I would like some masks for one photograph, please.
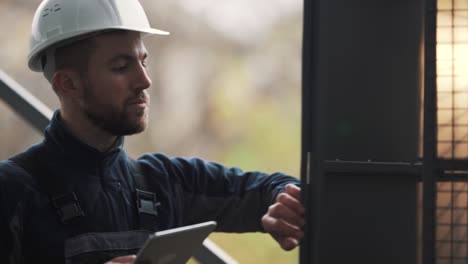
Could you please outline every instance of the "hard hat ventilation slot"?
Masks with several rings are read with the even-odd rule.
[[[42,17],[47,17],[45,16],[49,15],[49,9],[47,8],[43,10],[44,15],[43,13]]]
[[[52,7],[54,8],[45,8],[43,11],[42,17],[45,17],[49,15],[50,13],[59,11],[60,9],[61,11],[61,7],[60,4],[56,4]]]

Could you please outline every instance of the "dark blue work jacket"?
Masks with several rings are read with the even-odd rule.
[[[123,138],[110,151],[103,153],[81,142],[69,133],[62,123],[57,112],[45,132],[45,139],[25,152],[32,152],[38,149],[47,154],[36,155],[42,166],[47,168],[47,172],[42,179],[46,181],[59,181],[64,193],[73,193],[84,215],[70,220],[64,223],[58,215],[49,195],[38,181],[38,177],[11,160],[0,162],[0,255],[3,261],[11,263],[102,263],[116,256],[135,253],[151,232],[212,220],[218,221],[217,231],[228,232],[240,232],[261,231],[261,217],[287,183],[299,183],[296,179],[279,173],[271,174],[256,172],[243,172],[236,168],[228,168],[219,164],[195,158],[173,158],[160,154],[147,154],[137,159],[142,174],[146,177],[149,190],[155,194],[158,204],[153,228],[144,228],[140,225],[135,196],[135,174],[128,157],[122,148]]]

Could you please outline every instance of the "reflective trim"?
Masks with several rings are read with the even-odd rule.
[[[136,231],[115,232],[99,233],[89,233],[76,236],[65,241],[65,257],[66,259],[85,253],[109,250],[124,250],[137,249],[141,248],[144,243],[152,233],[148,231],[140,230]]]

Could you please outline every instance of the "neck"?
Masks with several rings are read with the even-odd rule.
[[[60,112],[61,121],[70,132],[81,141],[86,144],[100,151],[101,152],[105,152],[111,148],[117,140],[118,136],[113,135],[107,132],[96,126],[87,118],[83,115],[73,115],[69,112],[62,108],[61,107]]]

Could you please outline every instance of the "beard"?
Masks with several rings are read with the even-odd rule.
[[[105,105],[100,103],[96,100],[97,96],[94,96],[93,87],[88,83],[85,88],[83,110],[86,117],[97,127],[115,136],[122,136],[136,134],[142,132],[147,127],[148,113],[148,108],[138,109],[136,113],[134,112],[127,111],[128,104],[125,104],[123,108],[120,108],[114,105]],[[134,97],[145,97],[145,93],[142,91]]]

